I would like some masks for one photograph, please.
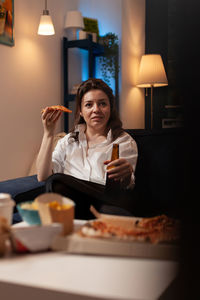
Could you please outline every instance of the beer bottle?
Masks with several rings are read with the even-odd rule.
[[[106,193],[112,193],[117,192],[117,191],[119,188],[119,182],[114,180],[115,179],[108,178],[108,174],[107,173],[106,182]],[[119,158],[119,144],[113,144],[112,154],[111,157],[111,161],[113,161]],[[107,167],[107,170],[109,170],[115,167],[113,166],[109,166],[111,167]]]
[[[111,161],[113,161],[119,158],[119,144],[113,144],[112,154],[111,157]],[[114,166],[109,166],[111,167],[107,167],[107,170],[114,168]]]

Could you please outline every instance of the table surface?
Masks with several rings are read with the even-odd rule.
[[[170,284],[176,276],[178,271],[178,263],[174,261],[157,260],[151,259],[125,258],[119,257],[69,254],[62,252],[46,252],[40,253],[21,255],[17,255],[0,260],[0,285],[1,295],[5,295],[8,300],[14,298],[16,294],[20,295],[20,300],[27,300],[27,296],[32,299],[37,296],[37,300],[43,299],[48,296],[47,300],[54,299],[58,300],[67,299],[82,299],[143,299],[158,299],[163,292]],[[81,221],[76,224],[81,224]]]

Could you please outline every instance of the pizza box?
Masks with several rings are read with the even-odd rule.
[[[170,243],[165,242],[154,244],[148,241],[139,241],[124,239],[95,237],[86,237],[80,235],[79,230],[69,235],[64,237],[60,236],[55,237],[51,246],[52,249],[58,251],[63,251],[67,253],[85,254],[104,255],[119,256],[141,258],[160,259],[173,260],[177,260],[179,256],[179,247],[178,243]],[[135,217],[127,217],[108,215],[101,214],[95,213],[98,219],[107,222],[107,221],[113,225],[117,224],[123,227],[130,228],[136,221],[140,219]]]
[[[66,237],[57,236],[54,240],[51,246],[51,249],[57,251],[63,251],[67,253],[86,254],[101,255],[122,256],[126,257],[145,258],[156,259],[173,260],[177,260],[179,255],[179,249],[177,245],[167,244],[152,244],[147,242],[125,241],[116,241],[98,238],[81,237],[75,233],[71,235]]]

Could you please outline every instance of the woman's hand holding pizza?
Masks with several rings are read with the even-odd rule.
[[[62,113],[62,111],[53,109],[49,107],[46,107],[42,112],[42,121],[44,129],[44,132],[50,134],[54,134],[55,128],[56,128],[56,124]]]

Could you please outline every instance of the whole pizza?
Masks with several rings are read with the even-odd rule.
[[[151,243],[170,242],[178,240],[180,237],[180,221],[169,217],[165,215],[161,215],[150,218],[125,218],[121,217],[117,218],[102,218],[94,220],[88,222],[80,229],[79,234],[84,237],[104,238],[108,238],[125,240],[144,241],[148,241]]]

